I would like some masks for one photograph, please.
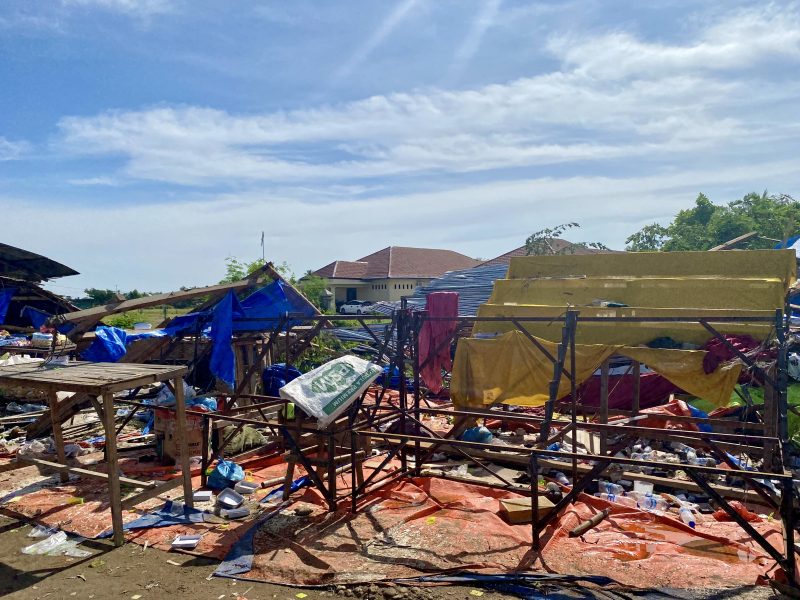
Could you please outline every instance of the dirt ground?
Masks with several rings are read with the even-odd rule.
[[[218,561],[129,544],[116,549],[108,540],[88,540],[80,546],[92,551],[92,557],[80,559],[63,556],[32,556],[21,553],[20,549],[36,541],[28,536],[32,526],[25,521],[0,514],[0,596],[9,600],[69,600],[73,598],[102,600],[108,598],[143,600],[172,597],[199,600],[314,600],[355,597],[365,600],[432,600],[440,598],[451,600],[497,600],[516,597],[469,586],[453,586],[429,588],[379,588],[375,586],[362,586],[352,589],[307,589],[212,577]],[[764,586],[744,589],[719,591],[707,590],[680,593],[680,597],[686,598],[763,600],[780,597]]]
[[[365,586],[353,593],[281,586],[263,583],[238,581],[210,576],[220,562],[177,553],[166,552],[130,543],[116,549],[108,540],[88,540],[80,546],[92,551],[92,557],[79,559],[62,556],[33,556],[22,554],[20,549],[38,540],[27,537],[32,528],[27,522],[0,515],[0,597],[10,600],[57,600],[114,598],[136,600],[167,598],[263,600],[316,600],[354,595],[364,598],[392,598],[392,593],[380,591],[376,593]],[[451,600],[477,600],[473,587],[453,586],[412,594],[405,592],[395,597],[444,598]],[[482,600],[500,600],[513,597],[478,589]]]

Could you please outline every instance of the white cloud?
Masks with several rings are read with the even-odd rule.
[[[5,161],[16,160],[24,157],[31,149],[31,145],[25,141],[12,141],[0,135],[0,161]]]
[[[339,67],[334,73],[333,78],[334,82],[344,80],[357,69],[384,41],[418,4],[420,0],[403,0],[380,24],[376,29],[357,49],[346,62]]]
[[[81,178],[68,180],[69,185],[82,186],[116,186],[120,184],[116,179],[109,177],[90,177],[88,178]]]
[[[701,32],[696,42],[668,45],[645,42],[623,32],[567,44],[562,37],[548,46],[565,62],[565,70],[459,91],[430,89],[374,96],[362,100],[291,111],[244,115],[198,106],[162,106],[133,111],[111,111],[91,117],[70,117],[60,120],[58,145],[69,153],[122,157],[126,176],[188,185],[233,184],[268,181],[295,184],[313,180],[348,180],[436,172],[458,173],[579,161],[599,161],[631,156],[680,156],[741,146],[743,158],[767,135],[772,143],[795,139],[784,114],[763,107],[797,102],[800,91],[795,80],[762,80],[742,70],[735,79],[727,76],[731,70],[753,66],[776,54],[800,63],[800,22],[797,11],[768,9],[737,13]],[[390,15],[367,43],[364,56],[390,32],[414,6],[406,1]],[[478,39],[493,18],[491,12],[482,13],[473,32]],[[473,52],[474,43],[463,51],[466,58]]]
[[[740,10],[701,32],[697,40],[684,45],[672,45],[644,42],[624,31],[591,38],[572,35],[555,37],[549,41],[549,48],[568,67],[579,73],[598,78],[612,79],[655,74],[664,75],[703,71],[739,70],[760,65],[766,65],[780,57],[800,59],[800,15],[796,5],[782,6],[769,4],[757,9]]]
[[[62,4],[67,7],[76,7],[97,8],[121,13],[133,16],[146,18],[156,15],[169,13],[174,11],[176,7],[176,0],[62,0]]]
[[[529,178],[454,187],[440,191],[366,195],[365,199],[346,198],[322,205],[298,202],[295,194],[252,192],[213,196],[201,201],[181,201],[165,204],[150,199],[128,204],[102,203],[95,206],[51,205],[46,210],[27,200],[0,197],[0,207],[6,207],[6,243],[21,245],[68,264],[82,273],[82,277],[65,279],[62,285],[78,287],[117,287],[167,291],[183,285],[212,284],[224,275],[224,258],[229,255],[250,259],[260,255],[260,231],[266,230],[268,257],[276,261],[288,260],[297,272],[319,267],[336,258],[354,259],[391,244],[450,248],[473,256],[493,257],[520,245],[531,232],[566,220],[577,220],[582,226],[575,239],[597,240],[620,249],[626,237],[648,222],[668,219],[679,209],[684,208],[700,190],[717,202],[728,201],[752,190],[786,191],[800,186],[800,159],[715,169],[687,169],[667,174],[628,177],[586,176]],[[33,248],[27,232],[34,221],[43,230],[84,230],[90,222],[92,236],[82,236],[79,243],[64,245],[58,238],[40,237]],[[146,230],[119,236],[119,223],[140,223],[143,214],[158,216],[147,220]],[[398,227],[393,215],[402,215],[402,227]],[[357,231],[370,231],[369,235],[352,235]]]

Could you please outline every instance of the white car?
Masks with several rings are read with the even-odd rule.
[[[341,305],[339,309],[339,314],[358,314],[356,315],[367,314],[370,312],[370,307],[373,303],[369,301],[350,300]]]

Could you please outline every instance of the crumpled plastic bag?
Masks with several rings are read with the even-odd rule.
[[[69,539],[66,533],[62,531],[58,531],[48,537],[23,548],[21,552],[25,554],[34,555],[48,555],[53,556],[64,555],[77,558],[83,558],[91,556],[91,552],[77,547],[85,538]]]
[[[164,385],[158,393],[153,402],[155,405],[162,406],[175,406],[175,399],[174,395],[168,386]],[[184,394],[185,402],[195,397],[196,393],[193,387],[189,385],[184,381],[183,383],[184,389]]]
[[[220,490],[228,487],[233,488],[236,483],[244,479],[244,471],[241,466],[231,461],[221,460],[209,476],[207,482],[208,487],[212,489]]]

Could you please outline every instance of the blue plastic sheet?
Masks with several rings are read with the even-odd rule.
[[[98,326],[95,331],[95,338],[90,346],[80,355],[83,359],[94,362],[116,362],[126,354],[126,341],[127,335],[125,331],[116,327]]]
[[[24,306],[21,312],[21,315],[28,318],[34,328],[38,330],[46,323],[47,319],[52,316],[48,313],[30,306]]]
[[[310,476],[306,475],[295,480],[291,483],[289,493],[293,493],[302,488],[308,486],[312,483]],[[271,501],[282,495],[284,490],[285,486],[281,486],[271,492],[259,502],[263,504]]]
[[[0,324],[4,323],[10,303],[13,297],[16,292],[16,288],[5,288],[0,290]]]
[[[281,318],[288,314],[310,317],[316,314],[315,309],[295,290],[281,281],[276,281],[256,291],[241,302],[243,313],[241,317],[248,320],[239,322],[234,316],[234,331],[238,332],[247,331],[262,331],[276,328]],[[300,324],[302,321],[290,320],[282,329]]]
[[[690,412],[690,416],[698,418],[708,418],[708,414],[701,410],[696,408],[690,404],[686,404],[689,408]],[[712,428],[710,424],[704,423],[699,423],[697,426],[700,431],[705,432],[711,432]]]
[[[245,574],[251,570],[254,556],[254,542],[255,536],[259,529],[261,524],[278,514],[284,508],[289,505],[292,501],[288,500],[275,507],[272,511],[268,512],[249,528],[244,534],[233,546],[225,558],[214,573],[215,576],[235,578],[239,575]]]
[[[262,374],[262,381],[264,393],[266,396],[279,397],[279,389],[302,374],[298,369],[292,366],[288,366],[284,363],[276,363],[266,368]]]
[[[238,482],[244,479],[244,472],[242,467],[231,461],[220,460],[206,481],[209,488],[221,490],[227,487],[233,487]]]
[[[204,522],[203,511],[193,508],[187,506],[182,503],[175,502],[168,500],[162,507],[135,520],[123,525],[123,530],[127,531],[165,527],[173,525],[199,523]],[[113,528],[100,534],[97,538],[107,538],[113,536]]]
[[[244,315],[241,305],[233,291],[229,291],[223,299],[213,309],[211,328],[212,348],[209,366],[211,373],[219,380],[223,382],[233,389],[235,382],[235,358],[231,343],[233,331],[233,318]]]

